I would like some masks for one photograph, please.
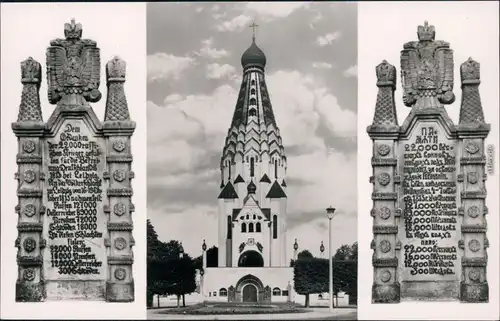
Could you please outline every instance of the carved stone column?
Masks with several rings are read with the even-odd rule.
[[[374,236],[371,247],[374,251],[372,263],[374,268],[374,282],[372,288],[372,302],[377,303],[389,303],[400,302],[400,286],[397,275],[398,261],[397,257],[400,247],[397,237],[398,229],[397,217],[400,216],[400,211],[396,209],[397,193],[397,185],[400,180],[397,174],[397,159],[395,153],[399,130],[394,99],[394,94],[396,82],[396,68],[384,60],[376,69],[378,92],[373,123],[366,129],[373,142],[373,156],[371,161],[374,175],[369,178],[374,187],[372,195],[373,207],[371,214],[373,218],[373,232]]]
[[[457,130],[459,140],[460,166],[460,190],[461,204],[458,212],[463,216],[461,229],[462,235],[459,246],[463,249],[462,264],[462,272],[460,286],[460,300],[466,302],[488,302],[489,293],[486,273],[488,240],[486,236],[487,225],[486,220],[487,208],[485,204],[486,192],[484,180],[488,177],[485,171],[485,157],[484,140],[490,131],[490,125],[485,123],[478,87],[480,83],[480,64],[470,58],[460,66],[460,70],[462,85],[462,98],[459,123]]]
[[[23,87],[17,122],[12,124],[12,128],[18,139],[18,152],[17,156],[18,172],[14,175],[18,182],[17,194],[19,202],[15,209],[18,214],[18,237],[15,244],[18,249],[17,259],[18,267],[18,278],[16,284],[16,301],[42,301],[45,297],[42,251],[46,243],[42,235],[42,216],[45,211],[42,201],[42,186],[44,177],[42,169],[42,144],[45,124],[43,122],[39,96],[39,92],[41,81],[41,64],[30,57],[21,63],[21,71]]]
[[[106,138],[107,152],[106,158],[107,168],[107,177],[109,181],[109,186],[107,191],[108,205],[104,210],[109,213],[108,228],[109,239],[107,239],[109,272],[106,287],[106,301],[128,302],[134,300],[134,281],[132,273],[133,255],[132,247],[135,243],[132,233],[133,226],[131,213],[135,210],[131,200],[133,192],[131,184],[134,174],[131,170],[132,156],[131,152],[130,139],[135,129],[135,122],[131,121],[124,91],[124,87],[126,68],[126,62],[116,57],[107,63],[106,67],[108,92],[107,96],[105,116],[103,126],[103,134]]]

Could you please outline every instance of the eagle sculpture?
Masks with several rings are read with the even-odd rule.
[[[405,105],[410,107],[416,104],[418,100],[429,99],[434,99],[443,104],[450,104],[454,102],[455,98],[453,91],[453,52],[450,48],[449,43],[442,41],[434,41],[435,37],[435,31],[434,26],[429,26],[426,20],[423,26],[419,26],[417,32],[419,41],[414,41],[404,44],[404,48],[401,52],[401,75],[403,90],[403,100]]]
[[[87,39],[81,39],[82,33],[82,27],[80,23],[76,24],[73,18],[70,23],[65,24],[64,29],[65,39],[56,39],[51,41],[46,53],[47,65],[48,93],[48,99],[51,104],[57,104],[63,97],[72,96],[80,96],[89,102],[96,102],[100,100],[101,94],[98,89],[100,84],[100,52],[95,41]]]

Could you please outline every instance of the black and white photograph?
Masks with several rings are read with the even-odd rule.
[[[145,40],[145,4],[104,4],[96,5],[74,4],[2,4],[2,92],[1,96],[2,146],[2,220],[1,224],[2,258],[2,318],[103,317],[144,317],[145,267],[145,218],[134,219],[134,212],[146,212],[145,196],[146,176],[144,140],[146,135],[145,100]],[[135,19],[137,25],[128,25],[126,21]]]
[[[498,166],[499,128],[498,93],[499,84],[498,55],[498,3],[367,3],[359,7],[359,78],[360,98],[358,124],[358,201],[359,207],[358,230],[360,251],[359,318],[406,318],[411,314],[416,319],[498,319],[499,295],[499,273]],[[376,46],[378,51],[364,54]],[[392,21],[382,26],[377,21]]]
[[[147,117],[148,123],[148,232],[148,319],[356,319],[357,283],[357,182],[356,174],[357,128],[357,3],[243,3],[149,3],[147,9],[148,95]]]

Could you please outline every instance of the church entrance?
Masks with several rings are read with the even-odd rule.
[[[266,302],[267,303],[271,302],[271,298],[272,292],[270,286],[264,286],[261,280],[257,277],[251,274],[247,274],[240,279],[237,283],[235,287],[231,286],[228,291],[228,302],[241,302],[245,303],[249,302],[260,303]]]
[[[252,250],[245,252],[241,254],[239,259],[238,262],[238,267],[263,267],[264,265],[264,261],[262,255],[256,251]]]
[[[257,302],[257,288],[252,284],[247,284],[243,289],[243,294],[242,296],[243,302]]]

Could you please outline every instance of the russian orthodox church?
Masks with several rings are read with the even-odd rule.
[[[233,116],[222,152],[220,165],[221,173],[220,192],[218,198],[218,267],[206,267],[206,244],[203,245],[203,257],[204,267],[200,282],[200,289],[204,297],[232,302],[265,302],[290,301],[294,295],[293,290],[293,269],[290,265],[290,258],[287,254],[287,185],[285,180],[287,165],[287,160],[265,80],[266,55],[256,44],[254,34],[252,43],[242,56],[243,77]]]

